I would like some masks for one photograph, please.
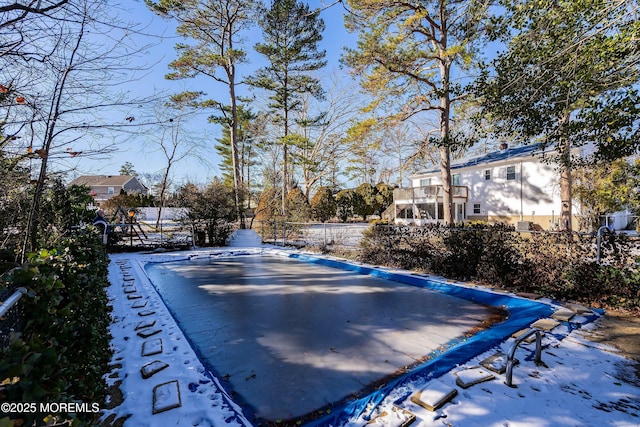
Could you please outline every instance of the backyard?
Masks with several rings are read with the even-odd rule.
[[[344,419],[344,405],[353,410],[353,403],[344,403],[322,408],[322,414],[316,413],[316,419],[278,420],[277,425],[363,425],[370,419],[401,407],[418,416],[413,425],[476,425],[571,426],[612,425],[635,426],[640,408],[640,396],[638,391],[637,364],[624,357],[637,356],[638,321],[635,316],[619,314],[599,316],[588,311],[557,327],[543,339],[543,360],[548,368],[537,367],[530,358],[533,344],[525,344],[518,354],[521,364],[514,369],[514,381],[518,388],[512,389],[504,385],[504,374],[496,375],[497,379],[464,389],[449,404],[430,412],[410,402],[408,396],[436,380],[450,388],[457,388],[456,381],[461,372],[474,369],[498,348],[506,353],[513,340],[508,339],[488,351],[432,377],[428,374],[396,387],[381,399],[365,395],[360,396],[366,403]],[[125,274],[133,275],[139,293],[149,300],[164,326],[157,335],[174,347],[158,357],[171,365],[155,376],[156,382],[182,381],[183,373],[179,373],[185,364],[206,379],[210,364],[199,365],[197,353],[183,349],[185,339],[167,320],[172,318],[155,290],[140,284],[148,279],[134,273],[143,260],[174,261],[195,256],[222,260],[230,256],[242,256],[273,251],[269,246],[258,249],[236,248],[153,255],[122,254],[114,258],[115,262],[130,266]],[[126,355],[139,337],[123,341],[121,335],[115,357],[122,366],[114,370],[113,377],[120,381],[125,396],[136,396],[106,414],[112,414],[110,420],[129,416],[133,425],[145,415],[136,409],[152,400],[152,390],[142,391],[146,384],[130,372],[145,364],[137,355],[132,362]],[[205,416],[199,406],[196,419],[192,415],[193,407],[182,407],[163,412],[163,420],[179,423],[188,420],[196,425],[205,425],[229,409],[231,404],[219,405]],[[225,372],[249,386],[261,372],[249,362],[243,362],[232,372]],[[182,389],[183,393],[208,396],[218,393],[233,400],[234,394],[201,386]],[[238,425],[260,425],[263,421],[251,418],[252,410],[246,410],[240,416],[222,416]],[[128,320],[124,316],[115,326],[123,335],[127,324],[134,326],[135,318]],[[218,377],[213,383],[224,390],[227,378]],[[184,380],[192,384],[210,383],[198,377]],[[112,291],[122,295],[122,286],[114,286]],[[130,304],[125,300],[121,304],[126,313]],[[327,348],[327,354],[338,355]],[[558,403],[549,405],[550,398]],[[624,349],[619,353],[615,346]],[[288,250],[286,256],[293,254]]]

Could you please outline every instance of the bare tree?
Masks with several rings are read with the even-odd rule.
[[[156,223],[157,228],[160,224],[162,209],[165,205],[167,195],[171,182],[171,176],[172,168],[180,161],[196,153],[203,145],[202,140],[195,135],[185,132],[184,127],[196,112],[192,104],[193,100],[200,95],[196,93],[185,93],[178,95],[172,96],[170,101],[156,111],[156,118],[158,125],[157,131],[151,134],[145,145],[153,150],[161,153],[166,162],[161,172],[158,186],[159,194],[158,216]]]
[[[194,41],[195,45],[180,43],[175,47],[181,56],[169,65],[176,71],[166,76],[170,79],[178,79],[205,76],[226,86],[228,93],[229,105],[213,100],[203,102],[201,106],[208,107],[214,106],[225,117],[230,133],[234,181],[234,188],[237,220],[242,218],[242,203],[240,199],[243,186],[241,175],[237,137],[238,129],[238,102],[237,87],[240,83],[236,70],[236,66],[246,61],[246,53],[242,49],[241,33],[253,23],[251,19],[255,6],[254,0],[186,0],[179,2],[171,0],[146,0],[147,5],[155,12],[161,16],[174,19],[178,24],[177,33]],[[241,226],[245,225],[241,220]]]
[[[361,103],[359,97],[354,95],[356,91],[351,81],[339,80],[338,76],[334,74],[331,80],[331,87],[326,95],[326,101],[319,102],[307,93],[302,99],[302,106],[296,119],[297,133],[302,136],[297,147],[292,147],[293,156],[297,164],[302,184],[305,190],[305,194],[308,200],[315,187],[328,181],[335,172],[335,166],[344,161],[349,154],[349,148],[342,137],[347,130],[351,122],[359,112]]]
[[[71,1],[69,0],[50,1],[36,0],[29,0],[22,3],[18,1],[0,7],[0,56],[15,54],[19,47],[24,44],[23,32],[29,27],[29,20],[34,17],[52,15]]]
[[[118,91],[119,86],[130,79],[133,71],[132,56],[146,46],[134,50],[130,37],[135,28],[133,24],[121,22],[114,14],[117,8],[105,0],[69,0],[44,13],[28,13],[23,19],[2,27],[4,31],[19,23],[21,30],[11,48],[0,57],[0,104],[0,110],[4,119],[2,154],[16,163],[28,164],[35,184],[22,247],[22,254],[36,247],[41,224],[44,219],[40,218],[40,204],[45,182],[53,165],[61,165],[82,157],[103,155],[109,151],[113,130],[134,126],[135,117],[128,110],[145,101],[140,99],[129,99],[125,91]]]

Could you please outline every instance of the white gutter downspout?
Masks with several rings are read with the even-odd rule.
[[[523,164],[521,160],[520,162],[520,221],[524,221],[523,214]]]

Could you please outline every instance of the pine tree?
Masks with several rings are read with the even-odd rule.
[[[640,151],[640,135],[637,123],[640,107],[637,85],[640,75],[640,24],[636,18],[637,3],[625,0],[591,0],[569,1],[543,0],[504,0],[503,31],[509,35],[507,50],[496,58],[491,67],[487,67],[478,83],[477,93],[482,102],[482,115],[494,121],[498,133],[519,136],[524,143],[541,142],[543,147],[554,146],[557,150],[556,161],[560,169],[561,216],[564,224],[570,231],[572,214],[572,171],[574,164],[572,151],[588,143],[595,144],[595,160],[611,160]]]
[[[244,185],[242,190],[243,200],[250,202],[251,194],[251,168],[257,164],[256,157],[257,153],[256,130],[256,123],[258,116],[249,109],[239,105],[237,110],[238,122],[237,140],[239,168],[241,175],[241,181]],[[221,159],[220,167],[223,173],[223,178],[226,183],[233,185],[233,156],[230,129],[226,126],[222,132],[222,136],[216,139],[217,143],[215,148]],[[210,117],[210,121],[219,123],[225,121],[224,117]]]
[[[322,39],[324,23],[319,17],[319,11],[311,11],[308,5],[296,0],[274,0],[269,9],[263,8],[258,22],[263,31],[264,42],[255,45],[256,51],[267,59],[268,65],[257,71],[255,78],[251,79],[251,84],[268,92],[270,101],[269,108],[281,130],[279,142],[283,148],[282,183],[282,212],[286,214],[286,199],[291,183],[291,176],[289,162],[289,147],[293,139],[298,139],[291,134],[292,120],[292,112],[302,108],[302,96],[308,93],[320,99],[323,95],[323,91],[318,79],[310,76],[309,72],[318,70],[326,65],[325,52],[318,50],[318,44]]]
[[[242,204],[241,195],[242,187],[238,143],[238,96],[236,92],[239,83],[236,66],[246,61],[246,52],[242,49],[240,33],[253,23],[252,18],[256,3],[252,0],[185,0],[181,1],[169,0],[145,0],[148,6],[159,15],[175,19],[178,23],[178,33],[195,41],[194,46],[180,43],[175,46],[181,56],[169,65],[175,71],[167,75],[168,79],[192,78],[198,76],[204,76],[224,85],[228,89],[229,104],[225,105],[213,100],[204,101],[200,104],[204,107],[215,106],[225,119],[225,124],[228,128],[231,144],[231,154],[237,219],[241,219]]]
[[[435,122],[434,136],[422,141],[420,145],[437,147],[440,155],[439,161],[443,184],[445,222],[453,223],[453,194],[451,170],[451,150],[464,143],[454,136],[452,129],[453,106],[464,98],[463,88],[454,81],[452,73],[462,74],[470,65],[475,54],[476,44],[482,33],[482,23],[487,14],[487,2],[472,0],[439,0],[390,2],[386,0],[349,0],[348,4],[355,12],[346,16],[347,29],[359,35],[357,47],[347,51],[344,60],[362,80],[361,84],[374,98],[366,110],[380,115],[374,118],[383,125],[387,121],[390,125],[426,114],[426,119]],[[424,148],[418,147],[419,152]]]
[[[310,204],[312,213],[314,219],[323,222],[327,221],[336,215],[337,205],[331,188],[325,186],[318,188],[318,189],[311,200]]]

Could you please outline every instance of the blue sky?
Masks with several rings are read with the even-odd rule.
[[[146,54],[135,58],[140,64],[147,65],[155,64],[152,70],[145,73],[143,78],[129,85],[131,91],[138,96],[149,96],[157,92],[176,93],[186,90],[204,91],[209,97],[222,97],[221,100],[226,100],[226,86],[208,80],[190,79],[175,81],[169,81],[163,78],[169,70],[167,66],[176,56],[174,48],[175,43],[182,40],[176,36],[174,23],[160,18],[150,12],[142,1],[134,1],[126,5],[131,11],[130,15],[121,14],[123,19],[138,22],[145,27],[145,31],[161,37],[139,37],[139,44],[144,44],[159,41],[158,45],[148,50]],[[117,151],[105,159],[97,160],[79,159],[77,174],[118,174],[121,166],[127,161],[132,163],[139,174],[160,172],[166,164],[165,158],[152,150],[153,145],[146,143],[151,135],[143,135],[128,138],[125,143],[121,142]],[[200,156],[208,158],[208,165],[194,157],[187,158],[177,163],[173,175],[175,184],[185,182],[207,183],[213,176],[220,175],[217,165],[219,160],[213,147],[216,138],[220,133],[220,127],[207,123],[206,118],[212,111],[202,112],[198,119],[192,121],[189,127],[189,137],[201,140],[205,148]],[[339,60],[345,45],[355,45],[356,36],[345,32],[343,20],[344,9],[340,3],[322,10],[321,16],[325,23],[324,38],[321,47],[326,50],[328,63],[326,70],[327,76],[339,67]],[[253,52],[253,46],[260,36],[260,29],[256,26],[249,35],[250,40],[247,44],[251,63],[240,66],[239,73],[244,73],[259,66],[260,56]],[[313,8],[322,8],[334,0],[309,0],[308,4]]]

